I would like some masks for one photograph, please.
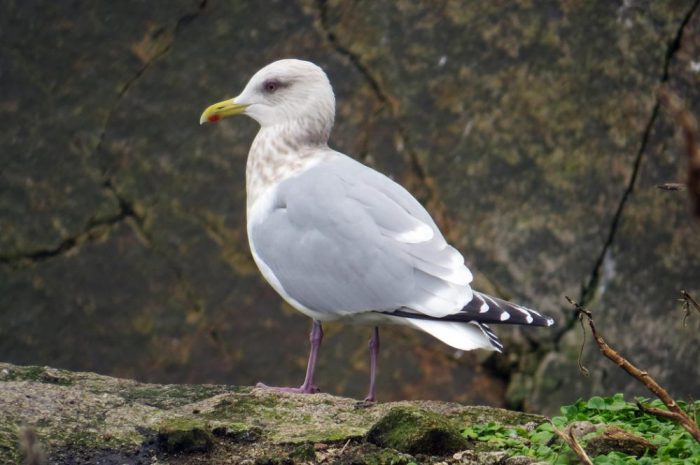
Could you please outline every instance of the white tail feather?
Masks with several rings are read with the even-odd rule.
[[[435,337],[445,343],[455,348],[467,351],[468,350],[480,349],[500,351],[491,341],[481,328],[475,324],[458,322],[451,322],[421,319],[407,318],[405,322]]]

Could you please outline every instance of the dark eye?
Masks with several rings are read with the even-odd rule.
[[[263,90],[268,93],[273,93],[280,88],[280,82],[276,80],[268,80],[263,83]]]

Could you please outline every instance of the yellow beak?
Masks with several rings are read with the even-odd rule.
[[[224,118],[231,116],[242,114],[249,105],[247,104],[241,104],[235,103],[234,99],[231,99],[213,104],[205,109],[200,118],[200,124],[203,124],[207,122],[216,122]]]

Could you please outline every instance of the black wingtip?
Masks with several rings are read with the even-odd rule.
[[[534,326],[544,326],[548,327],[554,325],[554,320],[550,317],[543,315],[536,311],[510,302],[475,291],[472,300],[458,313],[449,317],[454,317],[459,316],[459,319],[495,324],[510,324]]]

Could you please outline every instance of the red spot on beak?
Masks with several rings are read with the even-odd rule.
[[[208,121],[211,122],[218,122],[220,119],[221,121],[221,116],[216,114],[215,114],[208,116]]]

